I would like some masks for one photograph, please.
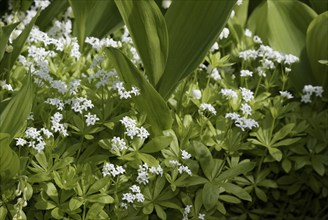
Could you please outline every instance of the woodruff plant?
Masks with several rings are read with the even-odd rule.
[[[0,96],[1,122],[0,148],[1,180],[0,219],[241,219],[287,219],[326,218],[328,189],[327,170],[328,122],[321,119],[328,116],[324,86],[305,84],[302,91],[295,90],[288,79],[299,58],[291,54],[278,51],[266,45],[264,39],[242,25],[241,18],[247,1],[219,1],[192,2],[174,1],[168,9],[160,9],[155,1],[105,1],[83,2],[71,0],[69,9],[67,1],[35,1],[19,25],[14,15],[7,15],[1,19],[7,24],[0,31],[5,40],[0,48],[2,75]],[[65,9],[49,27],[55,13],[60,8]],[[96,12],[97,16],[89,22],[85,16]],[[126,27],[116,28],[124,21]],[[108,23],[107,11],[112,12]]]

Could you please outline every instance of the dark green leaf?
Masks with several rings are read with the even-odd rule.
[[[195,68],[199,65],[225,25],[230,15],[232,9],[236,1],[235,0],[227,1],[219,1],[207,0],[205,1],[173,1],[172,4],[165,15],[169,38],[169,53],[165,70],[157,86],[159,93],[167,100],[181,80],[191,74]]]
[[[230,183],[221,183],[220,185],[228,192],[236,196],[241,199],[249,201],[252,201],[252,198],[246,190],[237,185]]]
[[[109,180],[107,178],[103,178],[101,179],[96,181],[89,189],[87,193],[87,195],[90,195],[94,193],[98,192],[103,188],[109,183]]]
[[[225,171],[218,176],[215,180],[215,182],[221,182],[235,177],[240,175],[241,174],[245,174],[251,170],[255,167],[255,163],[251,162],[244,162],[246,163],[241,163],[236,166],[233,167]]]
[[[163,130],[171,129],[172,122],[172,118],[168,107],[165,102],[162,98],[139,71],[124,54],[120,51],[114,48],[111,48],[106,51],[110,59],[113,63],[117,71],[122,79],[130,86],[135,86],[139,88],[141,94],[134,99],[139,110],[147,113],[147,122],[151,125],[151,129],[156,135],[161,135]]]
[[[140,151],[140,152],[147,153],[154,153],[159,151],[165,148],[169,145],[170,145],[171,141],[172,141],[172,137],[168,136],[159,136],[154,138],[146,144],[144,145]]]
[[[163,73],[168,55],[168,35],[165,20],[159,8],[153,0],[143,1],[136,0],[132,1],[128,1],[114,0],[117,6],[133,40],[135,46],[141,58],[145,68],[147,76],[152,84],[156,85]]]
[[[165,212],[161,206],[157,205],[155,205],[155,208],[157,216],[161,219],[166,220],[167,218],[167,216]]]
[[[206,210],[209,210],[215,207],[218,201],[218,200],[220,194],[219,187],[216,185],[212,183],[209,182],[205,184],[203,188],[202,195],[203,203]]]
[[[5,26],[0,28],[0,40],[1,38],[0,45],[0,61],[1,61],[6,50],[7,44],[9,40],[11,33],[14,29],[19,23],[18,22],[16,23],[11,24],[7,26]]]

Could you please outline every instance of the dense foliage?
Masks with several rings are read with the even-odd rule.
[[[11,2],[13,10],[1,17],[0,41],[0,220],[13,219],[255,219],[328,219],[328,91],[328,51],[327,34],[328,12],[318,1],[311,1],[309,5],[296,0],[284,1],[266,0],[255,6],[250,1],[172,1],[124,1],[115,0],[101,1],[55,0],[15,1]]]

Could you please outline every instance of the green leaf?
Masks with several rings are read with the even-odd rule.
[[[199,176],[194,175],[189,177],[188,176],[184,177],[183,176],[177,179],[176,182],[173,183],[177,186],[185,187],[188,186],[200,185],[204,184],[209,181],[208,180],[204,178]]]
[[[25,27],[21,34],[12,42],[13,50],[12,52],[7,54],[1,61],[0,66],[0,73],[4,72],[8,73],[8,77],[10,71],[17,59],[20,54],[33,26],[40,13],[41,12],[37,12],[37,13],[32,19],[29,24]]]
[[[265,44],[269,44],[274,49],[284,53],[292,54],[300,58],[300,62],[295,65],[290,75],[291,81],[300,91],[304,84],[312,83],[313,79],[310,73],[308,60],[305,53],[305,43],[306,33],[308,26],[316,14],[312,9],[300,1],[295,0],[283,1],[267,0],[257,7],[255,9],[249,18],[248,25],[254,34],[259,35]]]
[[[323,176],[325,173],[325,169],[324,165],[321,161],[314,157],[312,157],[311,160],[312,166],[315,171],[321,176]]]
[[[20,161],[18,155],[10,148],[9,143],[10,135],[8,134],[3,134],[2,132],[0,139],[0,182],[4,182],[12,177],[19,172],[20,168]]]
[[[154,153],[160,151],[165,148],[171,143],[173,138],[169,136],[159,136],[154,138],[146,144],[144,145],[140,151],[140,152],[147,153]]]
[[[55,0],[51,2],[51,3],[48,7],[41,11],[40,15],[36,21],[35,24],[41,29],[39,30],[46,31],[48,27],[49,28],[53,21],[55,17],[59,15],[58,14],[65,12],[69,5],[68,1],[66,0]]]
[[[307,30],[306,41],[306,48],[308,57],[312,68],[312,72],[316,80],[317,85],[320,85],[327,89],[328,85],[328,66],[320,64],[317,60],[328,60],[328,43],[327,39],[328,33],[328,12],[326,11],[315,18],[310,24]]]
[[[284,146],[288,146],[293,144],[297,142],[303,138],[298,137],[300,138],[289,138],[278,142],[272,145],[272,147]]]
[[[170,129],[172,124],[172,119],[170,111],[167,105],[160,95],[156,91],[139,71],[124,54],[120,51],[114,48],[109,48],[111,49],[106,50],[108,56],[122,79],[130,86],[135,86],[139,88],[141,94],[133,99],[135,102],[139,110],[147,113],[147,122],[151,125],[151,129],[156,136],[160,136],[163,130]]]
[[[137,0],[129,1],[114,0],[127,27],[142,61],[147,75],[150,81],[155,86],[163,74],[168,54],[168,34],[165,20],[160,10],[154,0],[142,1]]]
[[[145,205],[142,210],[145,215],[149,215],[153,212],[154,208],[154,204],[152,203],[148,203],[150,204]]]
[[[8,212],[6,208],[3,206],[1,206],[0,209],[0,220],[5,220]]]
[[[45,193],[46,191],[46,193],[54,202],[59,203],[58,194],[58,192],[54,184],[50,182],[46,184]]]
[[[3,57],[6,50],[7,45],[9,40],[9,38],[12,32],[19,23],[19,22],[11,24],[7,26],[5,26],[0,28],[0,40],[1,38],[0,45],[0,61],[1,61]]]
[[[326,0],[309,0],[310,3],[313,9],[319,14],[324,12],[328,10],[328,1]]]
[[[180,81],[193,72],[195,68],[199,65],[225,25],[230,15],[232,9],[236,1],[235,0],[227,1],[219,1],[207,0],[205,1],[173,1],[170,7],[166,12],[165,17],[169,38],[169,52],[165,70],[163,75],[157,85],[157,89],[162,96],[166,99],[168,99]]]
[[[167,219],[167,216],[165,212],[161,206],[157,205],[155,205],[155,210],[157,215],[160,219],[165,220]]]
[[[57,207],[51,211],[51,216],[55,218],[56,219],[63,219],[64,215],[64,212],[59,208]]]
[[[118,10],[113,0],[99,1],[88,1],[72,0],[68,0],[71,6],[73,11],[74,17],[73,35],[77,37],[79,43],[81,48],[83,48],[84,42],[86,36],[91,36],[100,38],[104,37],[106,33],[111,33],[121,26],[122,20]]]
[[[72,211],[77,209],[81,206],[82,206],[83,203],[83,199],[82,198],[72,197],[69,202],[69,209]]]
[[[95,203],[93,204],[92,204],[88,211],[86,219],[91,220],[95,219],[99,219],[99,215],[102,210],[103,210],[104,206],[103,204]]]
[[[149,154],[142,153],[138,153],[137,155],[139,159],[141,159],[145,164],[146,162],[149,166],[153,166],[157,167],[159,164],[158,160],[156,158]]]
[[[267,196],[263,190],[257,187],[255,187],[255,193],[258,198],[264,202],[267,202],[268,199]]]
[[[255,163],[251,162],[244,162],[246,163],[241,163],[225,171],[218,176],[215,180],[215,182],[222,182],[229,179],[233,178],[240,175],[241,174],[245,174],[250,171],[255,167]]]
[[[48,201],[40,200],[36,202],[35,205],[36,208],[42,210],[47,210],[52,209],[56,207],[56,204],[50,201]]]
[[[87,197],[87,201],[94,203],[98,203],[109,204],[113,203],[114,201],[113,197],[110,196],[105,194],[95,194],[97,195],[92,195]]]
[[[295,126],[295,124],[294,123],[290,123],[284,126],[278,131],[276,132],[270,142],[270,146],[277,142],[277,141],[281,140],[287,136],[288,136]]]
[[[289,173],[292,167],[291,161],[287,159],[284,159],[282,162],[282,167],[286,173]]]
[[[234,204],[238,204],[241,203],[241,200],[233,196],[229,195],[220,195],[219,198],[220,200],[230,203]]]
[[[271,148],[268,148],[270,154],[276,161],[280,161],[282,158],[282,153],[278,148],[274,148],[270,147]]]
[[[219,187],[216,185],[212,183],[209,182],[205,184],[203,188],[202,195],[203,203],[206,210],[209,210],[215,207],[218,201],[218,200],[220,194]]]
[[[230,183],[221,183],[220,185],[228,192],[236,196],[241,199],[249,201],[252,201],[252,198],[246,190],[237,185]]]
[[[155,199],[159,196],[163,189],[166,183],[166,178],[163,176],[158,176],[156,180],[154,191],[153,198],[155,198]]]
[[[101,179],[96,181],[89,189],[87,193],[87,195],[90,195],[94,193],[98,192],[103,188],[109,183],[109,180],[107,178],[103,178]]]
[[[217,162],[214,161],[212,157],[212,155],[209,149],[205,145],[200,142],[196,141],[193,141],[191,146],[192,146],[190,154],[191,153],[199,162],[204,173],[207,179],[208,178],[210,180],[214,178],[213,171],[213,170],[217,171],[219,169],[214,169],[217,168]]]

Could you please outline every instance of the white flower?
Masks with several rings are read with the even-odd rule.
[[[188,220],[188,215],[191,211],[192,205],[187,205],[184,210],[183,217],[183,219],[181,220]]]
[[[301,100],[301,102],[307,103],[311,103],[311,94],[309,93],[305,93],[307,94],[302,95]]]
[[[132,185],[130,188],[130,190],[134,193],[140,193],[141,191],[140,192],[140,187],[136,185]]]
[[[248,76],[252,77],[253,73],[252,71],[246,70],[241,70],[240,72],[240,76],[243,77],[247,77]]]
[[[234,98],[238,98],[238,94],[234,91],[231,89],[221,89],[220,93],[224,96]]]
[[[232,120],[236,120],[240,118],[240,115],[237,113],[232,112],[230,113],[226,113],[225,118],[230,118]]]
[[[192,90],[192,97],[193,99],[197,99],[197,100],[201,99],[202,95],[201,91],[197,89],[193,89],[195,90]]]
[[[106,163],[105,163],[102,170],[102,173],[104,177],[108,175],[111,176],[115,177],[121,175],[125,173],[125,169],[121,166],[116,166],[116,168],[114,164]]]
[[[125,141],[119,137],[112,137],[114,138],[110,141],[112,142],[111,146],[112,146],[111,150],[114,151],[121,151],[127,149],[127,146]]]
[[[240,58],[244,60],[252,59],[256,59],[258,56],[258,51],[254,50],[245,50],[247,51],[243,51],[239,53],[239,58]]]
[[[210,50],[211,51],[218,50],[219,48],[219,46],[217,42],[215,42],[212,46]]]
[[[202,103],[200,106],[200,113],[204,112],[206,110],[210,112],[214,115],[216,115],[216,111],[214,107],[210,104],[206,103]]]
[[[253,40],[255,43],[262,44],[262,41],[260,37],[256,35],[253,37]]]
[[[217,68],[215,68],[212,70],[211,77],[212,78],[217,81],[218,80],[222,79],[221,78],[221,77]]]
[[[198,218],[200,220],[205,220],[205,214],[199,213]]]
[[[142,165],[144,166],[139,165],[137,180],[136,180],[139,184],[143,184],[145,185],[149,182],[148,177],[148,168],[147,164]]]
[[[251,115],[252,109],[250,105],[246,104],[243,103],[241,109],[243,113],[243,114],[250,115]]]
[[[237,0],[236,4],[239,6],[243,4],[243,0]]]
[[[90,112],[86,115],[85,114],[86,120],[86,122],[87,126],[94,125],[96,122],[97,121],[99,120],[95,114],[91,115]]]
[[[182,159],[185,160],[190,159],[192,155],[187,152],[188,151],[182,150],[181,151],[182,155]]]
[[[292,99],[293,97],[293,96],[290,92],[286,91],[279,91],[281,96],[288,99]]]
[[[41,130],[43,133],[48,139],[52,136],[54,135],[47,129],[43,128],[41,128]]]
[[[57,110],[62,111],[64,109],[64,105],[63,101],[57,98],[49,98],[44,102],[51,105],[56,106]]]
[[[123,200],[125,200],[129,203],[133,203],[135,199],[135,195],[134,195],[131,193],[126,193],[124,194],[123,195],[122,201]]]
[[[151,167],[149,170],[149,172],[157,175],[161,175],[162,177],[163,173],[163,170],[161,166],[159,164],[157,168],[155,167]]]
[[[144,200],[144,195],[142,193],[138,193],[136,194],[135,195],[135,199],[139,202],[144,202],[145,198]]]
[[[191,177],[192,175],[192,173],[190,169],[189,168],[189,167],[181,165],[182,166],[179,166],[178,170],[179,174],[182,174],[184,172],[190,175]]]
[[[170,160],[169,163],[170,164],[176,167],[182,165],[176,160]]]
[[[27,141],[25,139],[21,138],[16,138],[16,145],[19,146],[23,146],[27,144]]]
[[[242,93],[243,100],[246,102],[250,102],[253,98],[254,99],[253,93],[252,91],[245,88],[243,88],[241,87],[240,89]]]
[[[57,80],[55,80],[51,82],[51,87],[57,90],[59,93],[64,94],[67,90],[67,86],[63,81]]]
[[[248,29],[246,29],[244,33],[246,37],[252,37],[252,32]]]
[[[230,33],[229,29],[228,28],[224,28],[221,33],[220,32],[219,39],[222,40],[224,38],[228,38],[228,37]]]
[[[172,0],[162,0],[162,6],[164,9],[168,9],[170,6],[172,2]]]
[[[26,129],[25,134],[25,135],[27,138],[36,139],[40,136],[40,130],[39,132],[36,128],[32,127],[30,127]]]

